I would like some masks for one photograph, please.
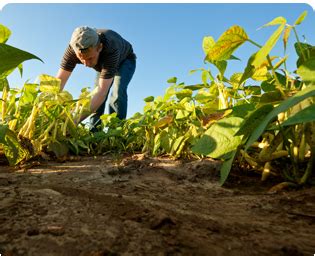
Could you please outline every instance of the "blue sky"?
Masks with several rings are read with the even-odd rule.
[[[132,116],[136,112],[142,112],[145,97],[163,95],[168,85],[166,81],[171,77],[176,76],[178,80],[187,84],[195,84],[200,82],[200,73],[189,75],[189,71],[200,67],[209,68],[210,66],[203,63],[202,41],[204,36],[213,36],[216,41],[222,33],[233,25],[238,25],[244,28],[250,38],[262,46],[277,27],[269,27],[256,30],[278,16],[284,16],[291,25],[304,10],[308,11],[308,15],[303,23],[297,28],[301,40],[315,45],[315,16],[312,7],[306,4],[294,4],[288,3],[274,4],[226,3],[222,4],[206,3],[195,4],[187,3],[163,4],[144,3],[114,4],[104,3],[98,4],[28,3],[30,4],[7,4],[0,12],[0,23],[10,28],[12,32],[11,37],[7,43],[11,45],[30,52],[41,58],[44,63],[35,60],[25,61],[24,66],[24,73],[21,79],[17,71],[9,76],[10,87],[21,87],[26,80],[34,81],[38,75],[43,74],[56,75],[63,54],[69,42],[74,27],[85,25],[97,28],[109,28],[115,30],[132,43],[137,57],[137,67],[134,77],[129,86],[128,117]],[[93,87],[95,76],[95,71],[78,64],[65,88],[77,97],[82,87]],[[234,54],[242,61],[230,61],[227,73],[241,72],[246,65],[248,57],[258,49],[246,42]],[[293,47],[294,40],[293,35],[290,40],[288,49],[289,57],[288,67],[293,71],[296,57]],[[283,56],[282,43],[278,42],[273,54],[279,56]]]

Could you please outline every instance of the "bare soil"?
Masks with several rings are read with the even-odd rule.
[[[265,255],[313,255],[315,251],[315,187],[305,187],[301,189],[279,190],[269,189],[279,182],[276,178],[262,183],[258,174],[249,172],[233,171],[225,185],[221,187],[218,183],[220,163],[209,160],[200,160],[188,162],[177,161],[167,158],[150,158],[143,155],[132,155],[121,159],[110,156],[78,158],[62,162],[41,162],[27,168],[17,169],[4,165],[0,166],[0,255],[68,255],[94,255]]]

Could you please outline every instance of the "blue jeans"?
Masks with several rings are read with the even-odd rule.
[[[132,78],[135,71],[136,65],[136,60],[131,59],[127,59],[122,62],[119,68],[117,73],[114,78],[111,87],[112,92],[109,101],[109,113],[117,113],[117,117],[121,119],[125,119],[127,115],[127,101],[128,103],[127,89],[128,85]],[[92,127],[91,131],[98,131],[97,127],[101,124],[100,116],[104,114],[105,106],[108,97],[109,91],[101,105],[97,110],[95,114],[91,117],[91,121]],[[97,72],[96,83],[97,87],[100,74],[101,73]]]

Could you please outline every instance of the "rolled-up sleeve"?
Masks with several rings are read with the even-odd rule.
[[[77,58],[75,53],[71,46],[69,45],[65,52],[61,61],[60,68],[62,68],[64,70],[71,72],[73,71],[76,65],[76,64],[80,63],[79,59]]]

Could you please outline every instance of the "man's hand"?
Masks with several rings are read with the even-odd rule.
[[[100,78],[98,86],[92,91],[92,96],[90,105],[88,110],[85,108],[75,120],[74,120],[77,125],[89,116],[97,111],[97,110],[101,105],[104,101],[107,96],[108,93],[113,81],[113,78],[108,79],[104,79]]]

